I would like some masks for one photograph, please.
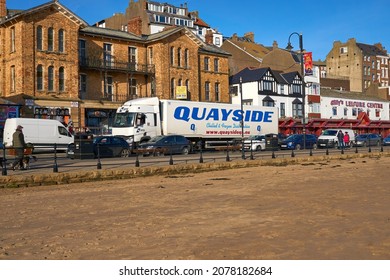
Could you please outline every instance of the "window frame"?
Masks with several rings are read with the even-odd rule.
[[[47,51],[52,52],[54,51],[54,29],[53,27],[49,27],[48,29],[47,40]]]

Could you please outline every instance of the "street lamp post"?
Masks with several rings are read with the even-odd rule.
[[[243,97],[242,82],[242,78],[241,76],[239,82],[240,92],[240,109],[242,113],[241,126],[241,143],[242,159],[245,159],[244,141],[244,118],[243,101]]]
[[[304,76],[305,78],[304,68],[303,39],[303,35],[296,32],[294,32],[289,36],[288,40],[288,44],[286,48],[287,50],[291,52],[293,48],[290,41],[292,35],[299,35],[300,59],[301,70],[302,80],[301,88],[302,96],[302,115],[303,139],[303,146],[305,150],[306,148],[306,127],[305,106],[305,96],[306,98],[305,89],[305,81]]]

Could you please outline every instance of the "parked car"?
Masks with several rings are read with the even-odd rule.
[[[244,150],[247,151],[260,151],[265,150],[266,143],[265,140],[265,135],[254,135],[252,136],[251,136],[245,140],[244,141]]]
[[[388,136],[383,139],[383,145],[386,146],[390,145],[390,133]]]
[[[121,137],[117,136],[98,136],[93,139],[93,152],[95,157],[97,157],[99,152],[99,157],[127,157],[131,154],[131,149],[127,141]],[[74,158],[75,147],[74,143],[68,146],[67,153],[67,157]]]
[[[171,154],[169,153],[176,154],[182,154],[186,155],[192,152],[192,144],[190,140],[181,135],[168,135],[162,136],[156,136],[150,139],[150,140],[139,145],[138,150],[144,155],[150,155]]]
[[[356,135],[355,143],[352,144],[355,146],[359,146],[363,147],[372,146],[380,146],[382,139],[380,135],[372,133],[369,133],[365,134],[361,134],[357,136]]]
[[[281,141],[280,146],[281,149],[290,149],[295,150],[293,149],[299,150],[303,148],[304,146],[304,139],[303,134],[294,134]],[[306,148],[317,149],[317,139],[316,135],[310,134],[306,134],[305,136]]]

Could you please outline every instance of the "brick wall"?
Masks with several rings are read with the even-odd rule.
[[[2,91],[4,96],[9,96],[23,93],[34,96],[40,96],[55,95],[59,97],[77,97],[78,93],[78,26],[72,21],[68,20],[60,13],[54,10],[49,9],[41,13],[31,14],[22,20],[7,28],[2,30],[2,40],[5,42],[4,47],[4,61],[2,65],[4,80]],[[42,64],[43,72],[43,90],[39,91],[36,90],[36,67]],[[43,31],[43,50],[36,50],[36,30],[37,26],[41,26]],[[47,82],[47,71],[51,65],[54,69],[54,87],[53,91],[48,91]],[[49,27],[53,28],[54,32],[54,50],[49,52],[47,49],[47,32]],[[64,29],[64,44],[65,48],[63,53],[58,52],[58,30]],[[64,68],[65,91],[59,92],[59,77],[58,75],[60,66]],[[12,66],[15,70],[17,78],[15,90],[12,91],[11,80],[11,70]],[[15,52],[11,51],[11,38],[12,28],[15,33]]]
[[[0,19],[6,16],[7,15],[6,0],[0,0]]]

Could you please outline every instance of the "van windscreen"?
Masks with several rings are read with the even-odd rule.
[[[324,130],[322,135],[327,136],[335,136],[337,134],[337,130]]]

